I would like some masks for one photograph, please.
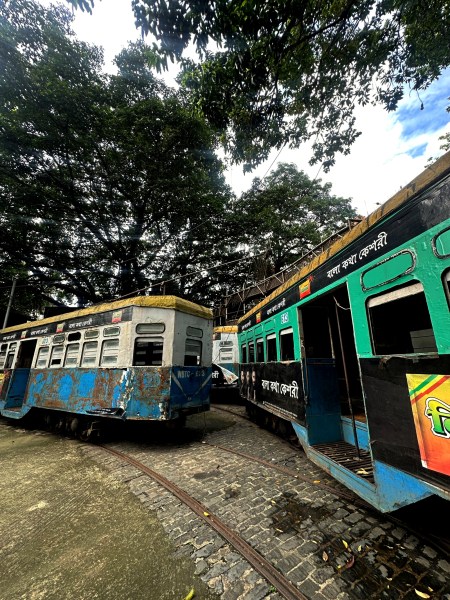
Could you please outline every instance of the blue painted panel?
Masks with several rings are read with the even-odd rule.
[[[239,365],[238,363],[228,362],[217,362],[216,364],[221,366],[230,371],[238,376],[239,374]]]
[[[25,402],[27,406],[53,409],[82,414],[89,414],[97,412],[105,414],[109,411],[119,410],[119,415],[123,413],[123,418],[154,419],[169,419],[178,416],[180,410],[186,411],[205,410],[209,409],[209,394],[211,382],[211,368],[187,367],[133,367],[128,369],[87,369],[73,368],[32,370],[29,379],[29,383]],[[18,404],[8,404],[5,408],[20,406],[29,370],[22,369],[13,372],[15,385],[9,387],[13,394],[10,398]]]
[[[171,369],[167,367],[131,367],[127,375],[124,397],[127,397],[125,418],[135,418],[156,420],[169,418],[170,408],[170,377]]]
[[[103,409],[117,408],[123,395],[125,369],[92,369],[67,368],[63,369],[48,369],[32,370],[26,400],[27,405],[45,408],[62,410],[86,414],[92,411]]]
[[[306,429],[294,422],[292,424],[299,440],[309,459],[341,483],[382,512],[389,512],[423,499],[439,491],[432,486],[412,476],[378,461],[374,461],[374,484],[357,475],[309,446]]]
[[[435,493],[435,488],[418,479],[386,464],[378,461],[374,461],[374,473],[377,489],[377,507],[384,512],[394,510],[423,499]]]
[[[209,397],[212,369],[197,367],[133,367],[129,369],[129,374],[126,386],[126,394],[128,398],[126,413],[126,418],[170,419],[179,416],[180,411],[188,412],[198,410],[209,410]]]
[[[367,424],[356,420],[356,431],[359,447],[368,451],[370,450],[369,443],[369,439],[368,435]],[[344,441],[354,446],[355,446],[353,427],[351,418],[347,417],[343,417],[341,418],[343,437]]]
[[[337,441],[342,440],[341,413],[338,384],[334,359],[314,359],[306,359],[306,367],[305,386],[307,397],[306,418],[309,445]]]
[[[209,408],[209,395],[211,387],[211,381],[212,369],[204,367],[173,367],[171,377],[171,391],[173,408],[184,409],[191,407],[199,407],[204,410]]]
[[[5,408],[9,408],[20,407],[24,400],[25,393],[29,378],[30,373],[30,369],[22,368],[12,370],[11,374],[9,386],[6,397]]]

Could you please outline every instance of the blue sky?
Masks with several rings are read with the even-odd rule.
[[[412,92],[405,96],[398,109],[394,114],[395,120],[401,124],[402,128],[402,140],[408,140],[413,139],[422,134],[426,134],[431,135],[450,123],[450,114],[445,110],[450,103],[448,96],[450,96],[450,69],[446,69],[441,75],[428,89],[419,94]],[[421,102],[424,106],[421,110]]]

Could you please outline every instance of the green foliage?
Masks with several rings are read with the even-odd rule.
[[[255,177],[251,189],[238,200],[236,206],[236,221],[235,226],[240,232],[240,239],[251,251],[254,255],[265,253],[266,261],[263,273],[259,272],[256,279],[265,277],[282,269],[292,263],[346,224],[356,214],[348,199],[337,197],[331,194],[331,184],[321,184],[321,180],[312,180],[303,172],[298,170],[294,164],[283,163],[263,181]]]
[[[417,91],[425,89],[450,63],[450,4],[445,0],[247,0],[132,0],[136,21],[145,34],[152,34],[159,40],[161,56],[178,61],[191,42],[195,45],[202,60],[200,64],[185,60],[182,83],[193,94],[197,108],[222,134],[222,140],[236,162],[244,162],[248,170],[265,159],[271,149],[287,145],[294,147],[312,139],[314,162],[322,162],[326,171],[333,163],[336,152],[348,153],[351,145],[359,134],[355,126],[354,110],[357,105],[380,102],[387,110],[395,110],[407,87]]]
[[[162,280],[205,267],[222,260],[222,250],[215,241],[222,226],[230,191],[224,183],[221,164],[215,154],[215,137],[201,118],[194,116],[184,100],[151,74],[152,51],[142,43],[130,46],[117,57],[118,75],[102,75],[102,53],[97,49],[74,39],[70,32],[71,14],[61,8],[44,9],[32,0],[10,0],[0,8],[0,232],[0,248],[4,263],[11,267],[6,281],[18,272],[42,303],[69,300],[83,304],[133,293]],[[218,275],[204,272],[195,276],[182,278],[173,284],[172,291],[195,300],[211,301]]]

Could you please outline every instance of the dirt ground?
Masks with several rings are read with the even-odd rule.
[[[194,563],[189,559],[174,557],[174,548],[155,516],[143,507],[137,498],[111,477],[107,471],[92,462],[81,452],[79,442],[43,432],[25,430],[0,418],[0,454],[1,476],[0,499],[0,600],[98,599],[103,600],[182,600],[195,588],[195,600],[212,600],[216,597],[194,573]]]

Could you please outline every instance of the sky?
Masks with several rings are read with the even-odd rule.
[[[238,195],[249,188],[254,177],[264,177],[281,162],[291,162],[310,176],[332,184],[331,192],[335,195],[352,199],[352,204],[361,216],[368,215],[423,171],[430,157],[436,157],[441,154],[439,137],[450,130],[450,114],[445,110],[450,102],[450,68],[419,97],[415,94],[405,96],[395,113],[389,113],[380,107],[367,106],[356,109],[357,126],[361,134],[352,147],[349,155],[337,157],[335,166],[327,173],[323,172],[318,164],[310,167],[308,147],[292,150],[285,148],[280,152],[274,151],[267,161],[249,174],[243,174],[242,167],[237,165],[229,166],[226,173],[226,181]],[[114,71],[113,58],[128,42],[140,39],[140,31],[136,29],[130,0],[96,0],[92,15],[76,10],[73,28],[78,38],[104,48],[105,70]],[[172,68],[166,78],[170,84],[177,70]],[[52,0],[40,0],[43,5],[49,5]]]

